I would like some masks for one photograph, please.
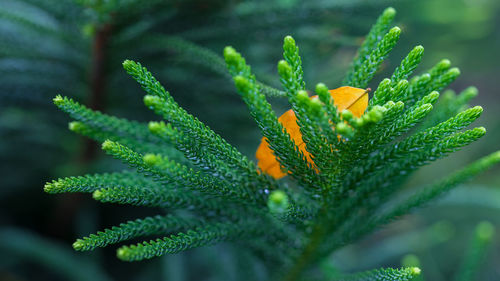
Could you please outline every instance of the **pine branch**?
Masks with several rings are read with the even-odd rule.
[[[140,186],[144,188],[159,188],[161,185],[134,172],[130,171],[121,172],[106,174],[99,174],[64,178],[46,183],[44,190],[45,192],[55,194],[55,193],[72,192],[80,192],[91,193],[101,188],[108,187],[128,186],[126,187]]]
[[[146,93],[144,104],[166,120],[143,124],[113,117],[86,108],[70,99],[57,96],[54,100],[56,105],[77,121],[71,123],[69,129],[103,142],[103,149],[112,156],[124,162],[137,171],[58,179],[46,184],[45,191],[49,193],[72,192],[88,192],[98,201],[174,210],[180,216],[166,215],[131,221],[75,241],[74,247],[79,250],[88,250],[143,236],[167,237],[120,248],[117,253],[121,260],[136,261],[226,241],[245,247],[263,261],[274,277],[290,281],[300,280],[319,261],[341,246],[351,243],[380,226],[429,202],[448,190],[500,162],[500,153],[495,153],[402,200],[395,198],[408,176],[420,167],[448,155],[477,140],[485,134],[485,128],[479,127],[462,131],[481,115],[482,107],[465,108],[478,91],[471,87],[457,96],[451,92],[439,93],[460,75],[448,60],[443,60],[425,73],[410,77],[422,59],[423,48],[418,46],[411,50],[391,76],[380,82],[370,102],[367,91],[353,87],[366,87],[399,38],[401,29],[390,27],[396,11],[389,7],[372,28],[344,80],[346,86],[331,90],[319,82],[315,89],[317,96],[307,94],[299,48],[291,36],[284,37],[283,60],[278,63],[278,73],[292,109],[278,119],[266,97],[270,90],[258,82],[243,57],[231,47],[224,48],[224,60],[212,52],[175,37],[143,36],[149,40],[165,43],[160,49],[172,49],[219,74],[231,76],[239,93],[264,136],[257,152],[258,166],[211,129],[180,107],[152,74],[138,63],[128,60],[123,63],[124,68],[141,86]],[[410,280],[421,272],[416,268],[384,269],[343,276],[336,280]],[[103,10],[118,11],[129,4],[104,6]],[[141,36],[140,27],[136,34],[129,30],[131,36]],[[474,268],[476,262],[467,262],[467,268]],[[271,160],[268,168],[262,159]],[[285,180],[274,180],[289,175]]]
[[[127,71],[142,87],[149,95],[144,97],[144,101],[147,106],[153,109],[156,113],[161,115],[178,130],[188,136],[201,147],[207,147],[208,151],[228,164],[246,174],[252,175],[257,178],[261,176],[256,171],[256,166],[237,150],[196,118],[189,114],[176,103],[170,95],[151,74],[148,70],[137,63],[128,60],[124,62],[124,67]],[[261,177],[261,181],[271,185],[271,182]]]
[[[347,85],[357,86],[353,83],[356,79],[355,76],[360,70],[367,60],[367,57],[370,56],[379,43],[382,35],[386,33],[389,29],[392,23],[396,13],[395,9],[391,8],[387,8],[377,20],[377,21],[372,27],[365,39],[351,65],[342,84]]]
[[[92,250],[98,247],[103,247],[142,236],[157,235],[162,235],[173,232],[177,232],[203,225],[203,221],[192,219],[187,220],[170,215],[149,217],[143,219],[139,219],[125,223],[104,230],[78,240],[72,244],[75,250],[84,251]]]
[[[124,246],[118,249],[117,254],[118,258],[125,261],[134,261],[141,260],[163,255],[168,253],[172,254],[189,249],[202,246],[212,245],[218,242],[227,241],[244,238],[240,225],[232,223],[218,223],[214,224],[207,224],[202,227],[195,228],[194,230],[189,230],[185,233],[182,232],[162,239],[153,240],[139,244],[128,246]]]
[[[415,208],[419,207],[442,195],[458,185],[467,181],[479,174],[490,168],[494,165],[500,163],[500,152],[496,152],[482,158],[460,170],[435,183],[412,196],[397,206],[384,217],[388,219],[403,215]]]
[[[235,74],[233,78],[238,91],[249,108],[251,114],[259,126],[264,137],[266,137],[269,146],[273,151],[278,160],[288,171],[288,172],[302,184],[312,190],[317,189],[314,183],[317,176],[310,163],[307,162],[303,154],[280,123],[279,123],[275,114],[265,97],[259,90],[255,83],[255,77],[251,74],[250,67],[246,65],[245,60],[232,47],[225,47],[224,54],[230,72]]]
[[[246,201],[254,203],[259,203],[260,198],[256,198],[244,192],[241,187],[233,189],[231,185],[225,182],[201,174],[186,166],[171,160],[164,156],[149,154],[144,156],[135,152],[129,148],[117,143],[108,140],[103,143],[102,147],[107,153],[142,172],[149,174],[155,175],[160,181],[173,184],[175,186],[181,186],[204,193],[216,196],[221,196],[230,199],[240,198]]]
[[[336,281],[383,281],[412,281],[415,277],[420,275],[421,270],[416,267],[409,267],[411,268],[394,269],[390,268],[384,269],[379,269],[351,275],[334,279]]]
[[[157,137],[149,133],[148,127],[144,124],[103,114],[101,112],[92,110],[66,97],[57,96],[53,102],[62,110],[70,115],[74,119],[79,121],[69,123],[69,129],[78,133],[89,137],[100,142],[109,139],[133,146],[139,151],[147,153],[152,152],[165,153],[177,159],[182,159],[176,151],[166,143]]]
[[[93,192],[93,197],[94,199],[104,203],[112,203],[125,204],[137,206],[154,207],[164,208],[170,210],[182,208],[191,209],[197,209],[215,211],[219,211],[224,208],[229,207],[215,198],[208,198],[199,194],[186,194],[184,190],[170,189],[167,187],[156,188],[130,187],[108,187],[99,189]]]
[[[424,51],[423,47],[419,45],[413,48],[409,53],[402,61],[400,65],[396,69],[392,75],[390,79],[393,87],[400,81],[405,80],[410,76],[421,61],[423,56]]]
[[[443,97],[437,102],[436,108],[426,119],[421,126],[421,129],[426,129],[430,127],[434,126],[443,121],[454,116],[468,107],[468,103],[470,100],[478,95],[478,90],[474,87],[469,87],[462,91],[458,96],[451,90],[447,90],[443,93]]]
[[[400,34],[401,30],[397,27],[394,27],[387,33],[377,45],[377,47],[373,50],[369,56],[361,65],[358,70],[354,73],[352,78],[344,83],[345,84],[360,88],[366,88],[368,84],[371,80],[382,62],[393,48],[396,44],[399,39]]]
[[[199,146],[197,142],[177,130],[170,125],[163,122],[149,122],[149,129],[151,133],[159,137],[169,143],[173,143],[176,149],[184,154],[191,164],[208,173],[215,177],[217,177],[230,182],[236,182],[240,184],[249,184],[256,181],[254,175],[245,174],[235,170],[229,165],[225,161],[221,160],[215,155],[209,152],[205,147]]]

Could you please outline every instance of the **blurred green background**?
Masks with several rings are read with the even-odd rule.
[[[156,212],[147,209],[95,203],[90,196],[73,194],[55,196],[42,193],[44,182],[60,177],[124,169],[121,164],[100,152],[99,145],[71,133],[67,128],[68,117],[55,109],[50,100],[57,94],[69,96],[91,107],[113,115],[144,121],[156,118],[142,106],[142,90],[121,69],[123,59],[135,59],[149,68],[182,106],[251,158],[260,140],[259,132],[230,80],[206,68],[194,57],[185,54],[164,42],[173,36],[191,41],[220,55],[225,45],[232,45],[244,55],[261,81],[277,87],[276,63],[280,59],[282,38],[291,34],[300,46],[309,88],[322,81],[332,88],[338,87],[344,72],[371,25],[386,6],[393,6],[398,12],[396,21],[403,31],[400,42],[373,81],[372,88],[395,68],[402,58],[417,44],[425,47],[424,61],[417,71],[423,71],[445,57],[462,70],[462,75],[450,88],[458,92],[471,85],[477,86],[480,94],[472,103],[485,107],[485,112],[478,122],[489,130],[485,137],[462,151],[422,169],[408,183],[413,186],[429,182],[499,148],[500,126],[497,82],[500,68],[500,0],[427,0],[411,1],[313,0],[309,1],[283,0],[264,1],[202,0],[101,1],[97,0],[1,0],[0,6],[0,179],[0,280],[236,280],[238,275],[232,265],[241,261],[230,258],[237,249],[228,244],[139,263],[127,264],[116,260],[113,246],[89,253],[75,253],[70,246],[76,238],[125,221]],[[432,205],[390,225],[356,244],[345,247],[325,262],[325,270],[355,271],[384,266],[398,266],[419,263],[425,280],[450,280],[464,258],[478,222],[486,220],[500,227],[500,166]],[[490,246],[478,280],[500,280],[500,238],[498,234]],[[279,115],[288,107],[284,99],[270,98]]]

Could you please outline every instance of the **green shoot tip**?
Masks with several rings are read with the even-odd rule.
[[[345,137],[349,137],[351,136],[353,132],[351,127],[345,123],[343,122],[341,122],[336,125],[336,129],[337,133]]]
[[[439,98],[440,94],[438,93],[440,92],[434,91],[432,92],[427,96],[432,100]]]
[[[108,151],[106,150],[111,150],[114,146],[115,143],[112,141],[108,139],[103,142],[101,147],[103,148],[101,149]]]
[[[328,91],[328,87],[323,83],[318,83],[315,88],[317,94],[318,93],[322,92],[326,92]]]
[[[378,106],[379,107],[375,107],[367,113],[367,117],[368,117],[367,121],[374,123],[376,123],[383,119],[384,113],[382,112],[386,109],[385,108]]]
[[[239,76],[239,75],[233,78],[235,85],[239,92],[246,93],[249,91],[250,91],[251,85],[249,81],[245,78],[243,76]]]
[[[418,267],[412,267],[411,270],[412,274],[416,275],[420,275],[421,273],[421,269]]]
[[[383,15],[385,17],[394,17],[396,15],[396,11],[393,7],[389,7],[384,10]]]
[[[83,249],[85,245],[84,240],[80,239],[77,239],[72,245],[72,246],[75,250],[79,251],[83,250]]]
[[[144,104],[149,107],[154,106],[158,100],[158,98],[157,96],[149,95],[145,95],[143,99]]]
[[[117,249],[117,258],[123,261],[130,261],[130,257],[129,248],[126,246],[120,247],[122,248]]]
[[[144,163],[150,166],[153,166],[157,164],[160,159],[158,158],[160,157],[154,154],[149,153],[144,155],[143,158]]]
[[[447,72],[451,75],[456,76],[457,76],[461,74],[460,69],[456,67],[452,68]]]
[[[97,200],[101,200],[104,196],[102,195],[104,195],[102,191],[100,190],[95,190],[92,195],[93,199]]]
[[[483,112],[483,110],[482,106],[477,105],[479,106],[474,106],[472,109],[472,110],[480,112]]]
[[[58,95],[54,98],[53,99],[53,103],[56,105],[60,105],[64,102],[64,98],[60,95]]]
[[[277,67],[279,75],[286,80],[289,80],[291,77],[293,72],[291,66],[284,60],[280,60],[278,63]]]
[[[345,121],[350,121],[354,116],[352,112],[350,110],[346,109],[344,109],[341,113],[342,119],[347,120]]]
[[[401,33],[401,29],[397,26],[394,27],[389,30],[389,34],[390,33],[400,34]]]
[[[439,67],[444,68],[449,68],[451,65],[451,61],[448,59],[443,59],[438,63],[439,65]]]
[[[273,190],[269,196],[268,201],[268,206],[269,210],[273,213],[281,213],[285,212],[288,207],[289,202],[287,194],[284,191],[280,190]]]
[[[287,200],[287,196],[285,192],[280,190],[276,190],[270,193],[269,200],[275,203],[279,204]]]
[[[321,108],[323,104],[318,97],[313,97],[310,99],[311,105],[312,106],[314,110],[320,110],[320,108]]]
[[[485,134],[486,132],[486,131],[485,127],[481,127],[483,126],[472,129],[482,134]]]
[[[230,55],[236,53],[237,53],[235,49],[231,46],[226,46],[223,51],[225,56],[226,54]]]
[[[288,35],[284,37],[284,45],[295,45],[295,41],[293,37],[289,35]]]
[[[323,104],[319,99],[318,97],[311,97],[311,104],[314,106],[322,106]]]
[[[476,87],[472,86],[471,86],[467,88],[459,95],[466,101],[468,101],[470,100],[478,95],[478,90]]]
[[[74,122],[70,122],[68,125],[69,130],[73,131],[74,132],[81,130],[84,126],[85,125],[81,122],[77,121],[72,121]]]
[[[151,132],[155,134],[155,133],[159,133],[165,125],[163,122],[160,122],[152,121],[148,123],[148,128],[150,131]]]
[[[300,101],[305,102],[303,101],[307,101],[309,100],[309,96],[307,92],[303,90],[299,90],[296,95],[297,99]]]
[[[44,186],[44,192],[51,193],[55,193],[63,187],[63,185],[61,183],[57,182],[47,182]]]
[[[122,64],[124,69],[128,70],[134,68],[137,64],[137,63],[131,60],[125,59],[127,60],[124,60]]]
[[[223,55],[227,64],[234,65],[238,64],[237,63],[241,58],[240,54],[231,46],[226,46],[223,51]]]

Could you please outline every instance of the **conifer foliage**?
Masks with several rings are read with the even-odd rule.
[[[436,104],[442,90],[458,77],[460,70],[451,67],[449,60],[443,60],[424,73],[410,77],[422,58],[423,48],[418,46],[411,50],[391,76],[379,83],[364,114],[358,118],[347,110],[339,112],[324,83],[315,86],[316,98],[309,99],[298,49],[293,38],[287,35],[284,40],[284,59],[278,63],[278,71],[287,97],[295,113],[306,148],[315,163],[309,162],[279,121],[267,99],[263,89],[242,56],[232,47],[225,47],[224,59],[237,89],[287,176],[278,181],[259,170],[254,162],[177,104],[167,90],[139,63],[127,59],[122,65],[146,93],[144,104],[165,120],[144,124],[117,118],[90,110],[69,98],[57,96],[53,102],[75,120],[69,126],[71,130],[103,142],[102,150],[129,165],[132,171],[58,179],[45,185],[47,193],[88,192],[98,201],[159,208],[169,213],[127,222],[77,240],[73,245],[76,250],[89,250],[144,236],[157,236],[158,239],[119,247],[117,257],[126,261],[141,260],[225,241],[235,242],[266,263],[271,277],[287,280],[299,280],[320,260],[342,246],[353,242],[380,226],[428,202],[500,161],[500,152],[493,153],[403,199],[394,199],[409,175],[420,167],[460,149],[485,135],[484,127],[463,130],[481,115],[482,107],[468,108],[467,102],[477,93],[473,87],[458,95],[449,96]],[[401,30],[390,26],[396,11],[388,7],[373,26],[344,79],[344,85],[365,89],[398,40]],[[382,269],[341,277],[337,280],[410,280],[421,272],[418,268]]]

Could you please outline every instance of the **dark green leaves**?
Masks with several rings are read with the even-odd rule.
[[[131,221],[75,241],[74,248],[80,250],[88,250],[143,236],[157,235],[157,239],[119,248],[117,254],[120,259],[128,261],[141,260],[225,241],[237,242],[264,260],[269,269],[278,276],[287,276],[288,280],[297,280],[310,266],[342,245],[351,243],[383,224],[428,202],[500,161],[499,153],[492,154],[401,200],[396,197],[408,176],[420,167],[443,157],[475,141],[485,134],[483,126],[465,130],[482,112],[482,107],[467,108],[469,100],[477,94],[476,88],[469,88],[457,96],[452,92],[439,93],[460,75],[448,60],[442,60],[424,74],[410,77],[422,59],[423,49],[420,45],[410,51],[390,77],[380,81],[366,110],[366,98],[360,111],[354,114],[345,103],[340,111],[335,104],[343,101],[320,82],[315,89],[316,98],[307,92],[299,49],[294,39],[287,35],[283,45],[283,59],[278,64],[278,73],[298,126],[292,135],[274,112],[265,95],[268,91],[256,79],[245,59],[232,47],[224,48],[224,61],[238,91],[287,177],[279,182],[267,175],[265,167],[259,167],[221,137],[178,105],[172,97],[147,69],[138,63],[128,60],[122,65],[146,93],[144,104],[165,120],[146,125],[105,115],[88,109],[70,99],[59,96],[54,99],[55,104],[77,121],[70,123],[71,130],[103,142],[102,148],[109,154],[130,166],[134,171],[60,179],[46,184],[45,191],[50,193],[71,192],[89,192],[97,201],[157,208],[173,214]],[[394,8],[385,10],[366,38],[344,81],[345,86],[365,88],[398,40],[401,30],[390,26],[395,14]],[[337,280],[410,280],[421,272],[416,268],[382,269],[342,277]],[[208,64],[221,74],[221,57],[205,52],[181,40],[164,38],[166,43]],[[356,89],[367,98],[367,91]],[[301,139],[294,138],[300,132]]]

